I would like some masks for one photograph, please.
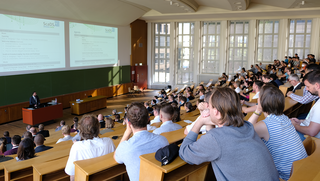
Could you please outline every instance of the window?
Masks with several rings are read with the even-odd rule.
[[[279,24],[279,20],[260,20],[258,23],[258,50],[257,56],[258,56],[257,60],[261,62],[273,62],[273,60],[277,59],[278,55],[278,44]]]
[[[311,36],[312,20],[290,20],[289,36],[288,45],[288,56],[293,56],[296,52],[301,59],[302,59],[307,56],[310,52]]]
[[[182,23],[177,23],[177,35],[176,39],[177,51],[177,84],[187,84],[192,82],[193,80],[193,72],[192,72],[194,57],[193,44],[194,46],[194,23],[186,22]]]
[[[170,75],[169,69],[170,67],[169,61],[170,59],[170,23],[155,23],[154,26],[155,33],[154,34],[155,36],[154,41],[154,67],[153,82],[156,83],[164,84],[169,83]]]
[[[242,67],[247,67],[247,65],[248,59],[247,61],[248,53],[248,42],[249,26],[249,22],[247,21],[230,21],[229,28],[229,56],[228,61],[229,73],[233,74],[240,70],[241,70]]]
[[[219,73],[219,65],[220,35],[220,22],[203,22],[202,25],[202,54],[201,59],[202,57],[201,72],[204,73]]]

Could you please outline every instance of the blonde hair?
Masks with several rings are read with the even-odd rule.
[[[66,126],[63,126],[61,130],[63,135],[64,134],[70,135],[71,129],[69,125],[64,125]]]
[[[105,119],[105,127],[108,128],[113,128],[114,126],[114,120],[109,117]]]

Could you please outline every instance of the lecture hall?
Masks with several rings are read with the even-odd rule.
[[[90,0],[56,0],[52,1],[36,0],[0,0],[0,95],[0,150],[0,181],[56,181],[60,180],[81,181],[220,181],[228,180],[251,181],[261,180],[320,181],[320,106],[318,102],[320,91],[320,0]]]

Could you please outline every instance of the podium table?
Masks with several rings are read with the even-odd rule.
[[[107,97],[105,96],[94,96],[96,97],[92,97],[86,98],[80,101],[70,101],[71,110],[71,114],[81,115],[82,114],[90,112],[107,107]]]
[[[61,103],[58,103],[58,104],[40,108],[34,109],[22,108],[23,118],[23,123],[33,125],[39,124],[44,122],[62,117],[63,117],[63,107]]]

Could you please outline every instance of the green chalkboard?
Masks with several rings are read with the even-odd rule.
[[[37,91],[38,95],[42,98],[56,96],[66,94],[98,88],[103,87],[130,82],[130,66],[121,66],[117,67],[109,67],[90,69],[76,70],[64,71],[41,73],[19,75],[5,76],[0,76],[0,85],[2,85],[0,89],[0,106],[18,103],[27,101],[31,95],[33,91]]]

